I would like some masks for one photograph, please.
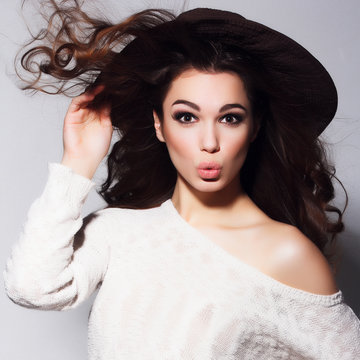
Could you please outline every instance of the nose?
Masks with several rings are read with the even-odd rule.
[[[200,147],[202,151],[207,151],[205,152],[213,153],[219,151],[220,147],[219,142],[219,138],[217,132],[216,126],[212,123],[208,122],[210,123],[203,123],[201,130],[200,143]]]

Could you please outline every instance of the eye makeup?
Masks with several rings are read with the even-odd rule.
[[[195,117],[191,112],[181,111],[177,111],[179,112],[176,112],[172,115],[173,119],[183,124],[190,124],[194,122],[189,120],[193,119],[197,119],[196,115]]]
[[[244,119],[243,115],[236,113],[228,113],[226,114],[219,119],[222,120],[226,120],[223,122],[224,121],[219,121],[221,122],[227,124],[225,125],[235,126],[239,125],[243,120]],[[225,121],[230,118],[231,120],[231,122]]]
[[[195,122],[194,120],[198,120],[199,119],[195,115],[190,112],[186,111],[176,111],[172,116],[173,119],[181,123],[186,125],[191,124]],[[236,126],[240,124],[243,120],[243,115],[236,113],[227,113],[219,118],[219,122],[225,124],[229,126]],[[230,118],[230,121],[226,121],[229,120]]]

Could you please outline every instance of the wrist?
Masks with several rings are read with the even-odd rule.
[[[98,166],[99,165],[92,164],[81,158],[67,157],[69,156],[64,155],[62,159],[61,164],[70,168],[74,171],[74,173],[78,174],[87,178],[91,180],[95,173]]]

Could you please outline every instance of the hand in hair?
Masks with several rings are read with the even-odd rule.
[[[110,107],[105,105],[101,110],[91,109],[90,105],[95,96],[101,92],[105,87],[99,86],[91,90],[86,92],[72,100],[64,120],[63,135],[64,154],[61,163],[73,169],[74,172],[91,179],[103,158],[107,155],[110,145],[113,130],[110,115]]]

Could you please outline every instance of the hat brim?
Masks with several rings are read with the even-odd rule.
[[[174,21],[189,23],[192,33],[198,34],[200,39],[225,42],[230,45],[235,46],[247,53],[265,68],[266,72],[272,80],[273,86],[277,87],[277,94],[282,94],[274,98],[271,106],[273,111],[282,111],[286,108],[287,113],[293,112],[295,117],[301,117],[304,126],[316,137],[321,134],[331,121],[336,113],[338,101],[336,87],[331,77],[325,68],[313,55],[297,42],[285,35],[262,24],[247,19],[236,13],[220,10],[205,8],[198,8],[181,13]]]

